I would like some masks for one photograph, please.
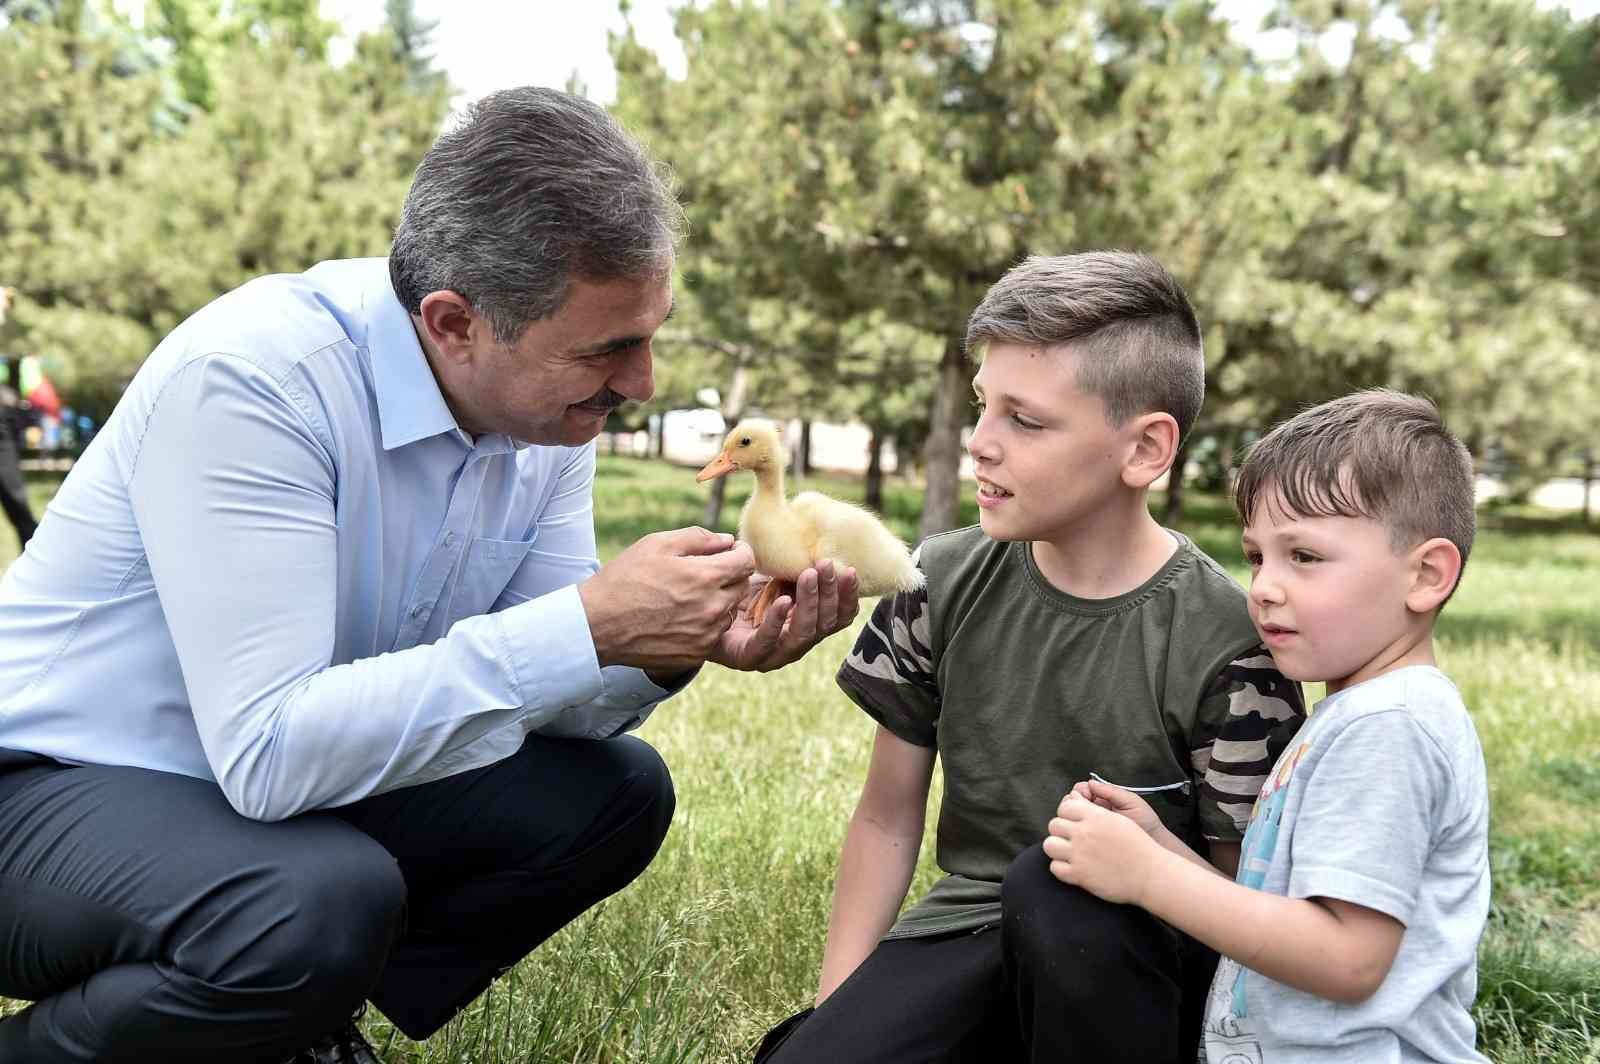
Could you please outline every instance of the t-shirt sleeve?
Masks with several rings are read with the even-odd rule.
[[[1296,898],[1327,897],[1366,906],[1408,924],[1413,912],[1436,825],[1447,803],[1451,776],[1448,758],[1435,739],[1402,708],[1360,716],[1331,738],[1311,769],[1295,820],[1288,895]]]
[[[892,733],[910,743],[926,747],[935,747],[940,703],[931,650],[927,591],[925,587],[881,598],[838,673],[837,682],[846,695]]]
[[[1282,676],[1265,647],[1257,646],[1227,664],[1215,677],[1203,697],[1190,759],[1198,789],[1200,825],[1203,835],[1211,841],[1230,842],[1242,840],[1257,795],[1283,749],[1305,721],[1304,702],[1299,684]]]

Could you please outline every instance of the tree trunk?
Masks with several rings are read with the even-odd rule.
[[[800,434],[794,463],[796,480],[806,476],[811,472],[812,421],[806,419],[801,419]]]
[[[736,365],[720,411],[727,429],[731,430],[742,415],[748,383],[748,373],[742,356]],[[702,517],[702,526],[714,531],[719,528],[726,491],[728,476],[713,479]]]
[[[1582,519],[1585,529],[1592,524],[1592,491],[1596,476],[1600,471],[1595,462],[1591,451],[1586,448],[1582,455],[1583,469],[1583,496]]]
[[[939,369],[928,438],[923,449],[926,484],[918,540],[956,527],[959,518],[961,434],[965,419],[964,399],[970,384],[961,336],[948,337]]]
[[[871,437],[868,448],[869,452],[869,461],[865,478],[865,505],[880,515],[883,511],[883,476],[882,461],[885,438],[882,428],[876,424],[871,427]]]
[[[1192,436],[1180,443],[1169,472],[1168,485],[1162,521],[1165,526],[1172,527],[1180,520],[1184,498],[1184,469],[1187,463]]]

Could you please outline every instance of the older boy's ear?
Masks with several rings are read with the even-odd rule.
[[[1163,474],[1171,465],[1177,452],[1179,435],[1177,423],[1170,414],[1163,412],[1151,412],[1133,419],[1127,427],[1130,449],[1123,468],[1123,482],[1132,488],[1146,488]]]
[[[1406,600],[1407,608],[1416,613],[1428,613],[1438,609],[1455,588],[1462,569],[1462,561],[1459,549],[1448,539],[1438,537],[1424,542],[1412,551],[1411,587]]]

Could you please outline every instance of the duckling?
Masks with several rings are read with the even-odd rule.
[[[800,492],[792,501],[785,498],[784,479],[785,455],[774,426],[763,420],[742,420],[727,436],[722,451],[696,475],[699,483],[742,469],[754,473],[758,485],[741,513],[738,536],[752,547],[758,571],[772,578],[751,612],[757,625],[786,583],[792,585],[801,572],[825,558],[856,569],[859,595],[868,596],[918,588],[924,583],[924,574],[912,563],[909,549],[869,511],[813,491]]]

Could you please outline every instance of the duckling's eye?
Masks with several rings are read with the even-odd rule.
[[[743,446],[749,446],[751,443],[751,438],[747,437],[741,438],[740,445]]]

